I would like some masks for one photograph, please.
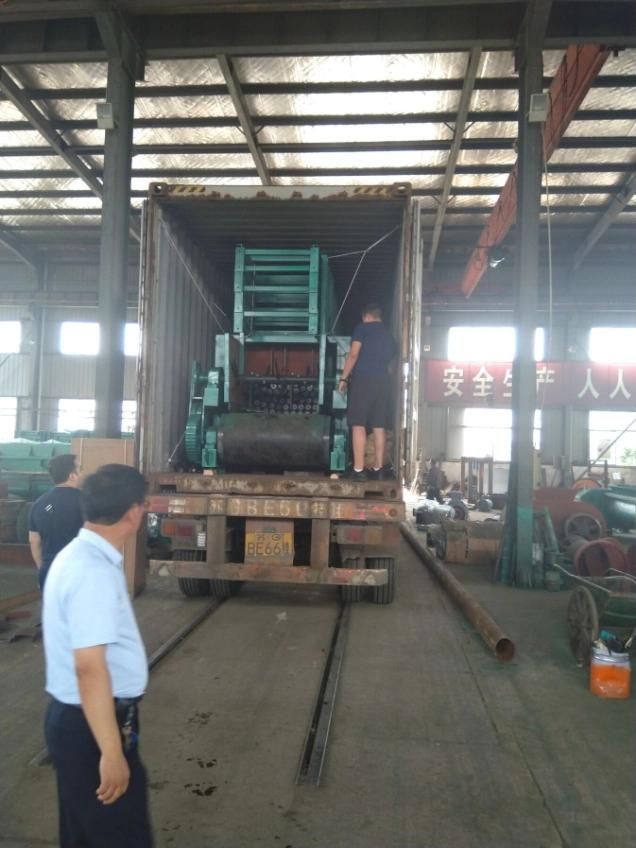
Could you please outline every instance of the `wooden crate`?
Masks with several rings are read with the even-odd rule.
[[[116,463],[135,466],[134,440],[126,439],[78,438],[71,441],[71,453],[76,455],[78,468],[80,475],[85,476],[95,471],[99,467],[107,464]],[[139,594],[145,586],[146,578],[145,533],[143,527],[137,537],[129,540],[123,548],[124,566],[127,584],[131,597]]]

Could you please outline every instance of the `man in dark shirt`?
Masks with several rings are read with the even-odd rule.
[[[426,495],[429,500],[436,500],[440,503],[443,503],[442,490],[444,486],[445,475],[437,459],[431,459],[430,466],[427,475],[427,491]]]
[[[374,464],[369,474],[372,479],[381,479],[383,474],[389,379],[389,369],[397,353],[397,346],[390,332],[382,322],[382,310],[375,304],[370,304],[363,310],[362,321],[354,330],[350,351],[344,366],[338,389],[344,394],[351,379],[347,417],[352,430],[353,456],[353,479],[365,480],[364,460],[367,430],[372,430],[374,439]]]
[[[48,570],[54,558],[68,543],[74,539],[83,525],[83,518],[80,503],[80,494],[78,489],[79,477],[76,465],[76,458],[72,453],[55,456],[49,463],[49,472],[56,486],[38,499],[33,505],[30,516],[29,531],[29,541],[33,558],[38,569],[38,582],[42,590]]]

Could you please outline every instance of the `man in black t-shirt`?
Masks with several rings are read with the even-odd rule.
[[[38,569],[38,582],[42,591],[50,565],[55,557],[68,543],[74,539],[83,525],[83,519],[80,503],[80,494],[78,489],[79,477],[76,465],[76,457],[70,453],[54,457],[49,464],[49,472],[55,484],[54,488],[40,497],[33,505],[30,516],[29,529],[29,541],[33,558]]]
[[[383,473],[385,442],[385,431],[389,390],[389,369],[397,353],[397,346],[391,334],[382,322],[382,310],[375,304],[370,304],[363,310],[362,321],[354,330],[350,351],[344,366],[338,389],[344,394],[350,381],[347,418],[352,431],[353,455],[353,466],[352,479],[365,480],[364,459],[367,430],[372,430],[374,439],[374,465],[369,473],[372,479],[382,479]]]

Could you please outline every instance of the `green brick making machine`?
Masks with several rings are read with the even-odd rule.
[[[333,334],[335,311],[334,287],[327,257],[315,246],[308,249],[252,249],[235,247],[233,332],[216,336],[214,367],[205,372],[196,361],[193,366],[185,445],[187,461],[197,468],[231,471],[345,471],[348,452],[348,433],[346,423],[346,399],[337,390],[337,380],[350,346],[350,338]]]

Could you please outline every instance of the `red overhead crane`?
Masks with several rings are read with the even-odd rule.
[[[549,89],[550,106],[543,131],[544,160],[548,161],[559,144],[565,132],[610,52],[599,45],[572,45],[567,50]],[[508,178],[472,253],[462,279],[462,291],[467,298],[474,292],[488,265],[489,249],[501,243],[515,221],[517,206],[517,165],[516,162]]]

